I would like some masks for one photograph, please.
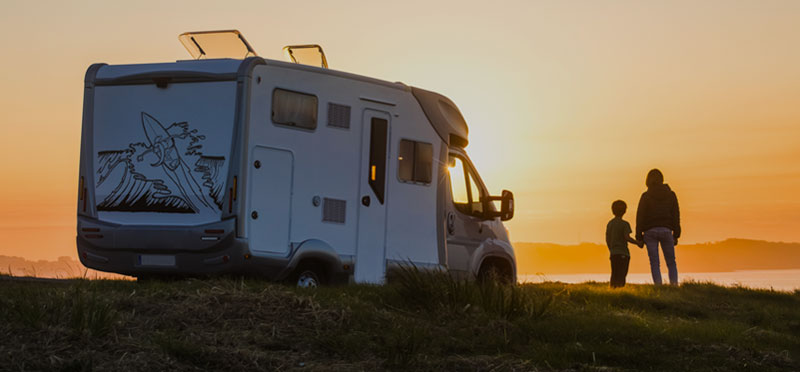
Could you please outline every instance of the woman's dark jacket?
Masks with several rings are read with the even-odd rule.
[[[641,239],[644,231],[656,227],[667,227],[673,231],[673,235],[676,239],[680,237],[681,232],[679,207],[676,195],[667,184],[660,184],[649,188],[641,197],[638,206],[636,221],[636,238]]]

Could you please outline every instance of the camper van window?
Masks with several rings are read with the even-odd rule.
[[[308,94],[276,88],[273,92],[272,103],[272,121],[276,124],[312,130],[316,128],[317,124],[318,100],[316,96]]]
[[[430,184],[432,177],[433,148],[431,144],[403,139],[399,143],[398,160],[399,164],[398,171],[398,176],[401,181],[419,183]]]
[[[449,168],[449,175],[451,186],[451,193],[454,205],[457,209],[463,213],[469,213],[469,204],[468,187],[466,181],[466,175],[464,171],[464,165],[461,159],[455,156],[453,163],[452,161],[453,166]]]
[[[383,205],[384,201],[386,174],[386,158],[388,127],[388,121],[384,119],[372,117],[371,122],[370,143],[369,168],[367,172],[368,183],[374,192],[379,202]]]
[[[414,180],[418,182],[430,183],[432,179],[433,148],[431,144],[419,142],[416,142],[415,153]]]
[[[401,181],[413,181],[414,169],[413,170],[414,162],[414,141],[406,140],[401,140],[398,149],[398,176]]]

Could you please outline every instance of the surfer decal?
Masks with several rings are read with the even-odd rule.
[[[226,176],[222,170],[226,159],[221,156],[207,156],[202,153],[202,143],[206,138],[195,129],[191,129],[188,122],[178,122],[165,127],[155,118],[149,114],[141,112],[142,141],[131,143],[124,149],[98,152],[98,195],[107,195],[97,206],[97,211],[184,213],[218,213],[222,208],[222,193]]]

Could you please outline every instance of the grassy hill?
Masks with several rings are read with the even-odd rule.
[[[686,283],[678,287],[631,286],[613,291],[607,285],[593,283],[574,285],[550,283],[509,287],[456,282],[441,276],[411,272],[383,287],[361,285],[303,290],[255,280],[230,279],[147,282],[108,280],[53,282],[23,282],[0,278],[0,367],[9,370],[114,371],[289,370],[353,371],[364,370],[577,370],[600,371],[633,370],[800,370],[800,294],[722,287],[709,284]]]
[[[720,242],[680,245],[676,246],[676,257],[680,272],[714,272],[743,270],[800,269],[800,243],[785,243],[738,239],[729,239]],[[514,243],[519,272],[525,274],[605,273],[609,272],[608,251],[607,246],[591,243],[584,243],[577,245],[562,245],[547,243]],[[631,252],[630,272],[650,273],[646,249],[640,249],[634,245],[628,245]]]

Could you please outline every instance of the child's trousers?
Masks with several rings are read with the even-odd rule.
[[[626,283],[626,277],[628,272],[629,266],[630,256],[618,254],[610,255],[611,267],[611,276],[610,283],[611,287],[623,287]]]

